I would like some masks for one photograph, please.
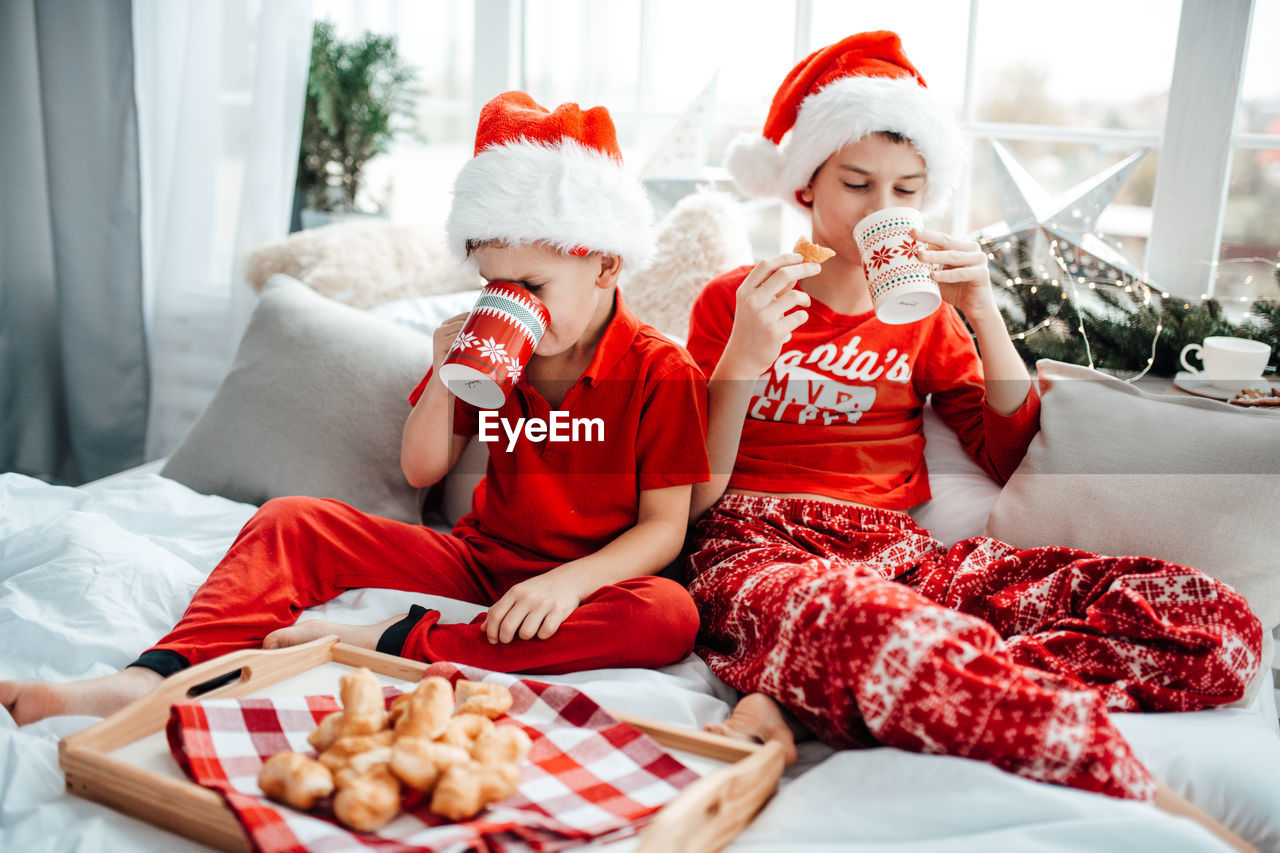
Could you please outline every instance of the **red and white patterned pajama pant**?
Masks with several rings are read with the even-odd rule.
[[[946,549],[904,513],[806,500],[727,494],[699,524],[688,584],[703,621],[698,650],[717,676],[740,691],[770,694],[827,743],[839,747],[875,744],[980,759],[1022,776],[1121,797],[1150,799],[1155,783],[1109,720],[1107,710],[1182,711],[1226,704],[1241,697],[1260,663],[1261,625],[1237,592],[1198,571],[1148,557],[1104,557],[1065,548],[1020,549],[986,537],[968,539]]]

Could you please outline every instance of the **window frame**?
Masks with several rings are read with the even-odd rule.
[[[964,89],[960,126],[965,140],[1025,140],[1146,147],[1160,152],[1145,263],[1150,279],[1164,290],[1188,298],[1213,295],[1220,255],[1233,156],[1237,149],[1280,149],[1280,135],[1237,131],[1237,121],[1255,0],[1182,0],[1166,122],[1161,131],[1135,131],[977,121],[976,47],[981,0],[969,0]],[[475,0],[473,91],[473,119],[484,102],[503,90],[524,85],[524,0]],[[641,22],[635,112],[647,115],[650,101],[646,84],[646,65],[653,62],[652,0],[640,0]],[[811,52],[812,0],[794,0],[793,54],[796,62]],[[968,234],[974,165],[967,165],[953,205],[952,231]],[[793,231],[799,214],[788,216],[784,205],[783,228]]]

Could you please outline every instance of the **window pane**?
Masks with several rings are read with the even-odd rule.
[[[1253,16],[1245,70],[1238,128],[1246,132],[1280,134],[1280,51],[1276,50],[1275,42],[1280,30],[1280,0],[1256,0]]]
[[[811,50],[836,42],[853,33],[884,29],[896,32],[900,37],[907,57],[923,76],[929,88],[959,115],[963,100],[969,5],[953,0],[910,0],[906,2],[870,4],[850,3],[845,0],[814,0],[812,17]]]
[[[1070,3],[1028,3],[1023,0],[985,0],[980,5],[976,50],[978,83],[977,118],[984,121],[1030,123],[1069,126],[1159,130],[1164,126],[1179,22],[1178,0],[1076,0]]]
[[[418,83],[424,96],[434,101],[447,100],[469,104],[472,90],[473,36],[474,9],[472,0],[415,0],[415,2],[393,4],[398,11],[391,32],[398,36],[398,48],[402,56],[419,69]]]
[[[1003,144],[1049,196],[1054,197],[1113,165],[1134,152],[1130,147],[1105,147],[1093,144],[1017,141],[1001,140]],[[1143,269],[1146,243],[1150,233],[1151,207],[1158,163],[1158,151],[1150,151],[1138,165],[1112,202],[1102,211],[1095,231],[1139,270]],[[969,220],[977,228],[985,228],[1002,221],[994,153],[989,140],[975,140],[972,151],[974,176]]]
[[[1280,149],[1259,150],[1237,149],[1233,157],[1232,173],[1223,225],[1223,237],[1219,267],[1214,287],[1214,295],[1221,298],[1261,296],[1280,297],[1280,288],[1273,273],[1280,262]]]
[[[372,158],[365,167],[356,207],[363,210],[378,211],[396,221],[442,223],[447,213],[453,178],[472,153],[474,125],[470,115],[472,90],[474,10],[473,0],[314,0],[313,11],[316,20],[331,20],[340,39],[354,39],[367,30],[395,37],[398,55],[417,69],[415,136],[403,135],[393,140],[387,153]]]
[[[722,111],[749,111],[759,115],[761,123],[774,93],[793,64],[794,4],[772,0],[652,0],[653,59],[650,78],[651,110],[681,112],[718,69],[717,108]]]
[[[625,0],[603,3],[586,0],[528,0],[525,5],[524,66],[526,88],[536,101],[550,108],[570,100],[585,107],[603,105],[613,113],[629,111],[635,106],[637,89],[636,72],[639,62],[640,7],[638,0]]]

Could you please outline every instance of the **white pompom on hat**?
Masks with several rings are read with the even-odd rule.
[[[788,74],[774,97],[761,134],[742,134],[730,146],[724,163],[741,191],[756,197],[777,196],[805,207],[797,195],[808,185],[815,171],[835,152],[875,132],[889,131],[908,138],[926,163],[927,175],[923,204],[925,213],[939,213],[960,177],[964,148],[959,130],[946,107],[929,92],[921,75],[905,57],[897,34],[879,31],[852,35],[805,58]]]
[[[524,91],[509,91],[495,97],[482,108],[477,127],[474,157],[464,165],[455,181],[452,205],[445,229],[450,251],[465,260],[467,242],[497,240],[513,246],[538,243],[578,256],[597,251],[621,257],[625,267],[635,270],[645,267],[653,256],[652,208],[639,181],[625,172],[613,122],[604,106],[584,110],[574,103],[566,103],[549,112]]]

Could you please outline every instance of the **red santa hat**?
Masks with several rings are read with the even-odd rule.
[[[651,227],[652,209],[639,181],[625,173],[612,119],[604,106],[584,110],[569,102],[550,112],[522,91],[508,91],[490,100],[480,112],[473,159],[464,165],[455,181],[452,205],[446,226],[448,246],[457,256],[465,258],[467,241],[499,240],[511,245],[541,243],[574,255],[594,251],[620,256],[627,268],[644,268],[653,254]]]
[[[773,100],[761,135],[741,134],[729,147],[725,164],[740,189],[752,196],[777,196],[800,204],[796,194],[808,185],[814,172],[835,152],[877,131],[891,131],[908,138],[926,163],[927,177],[923,203],[926,212],[937,213],[958,181],[963,157],[963,143],[948,110],[930,94],[921,75],[905,56],[897,34],[881,31],[852,35],[805,58],[787,75]]]

